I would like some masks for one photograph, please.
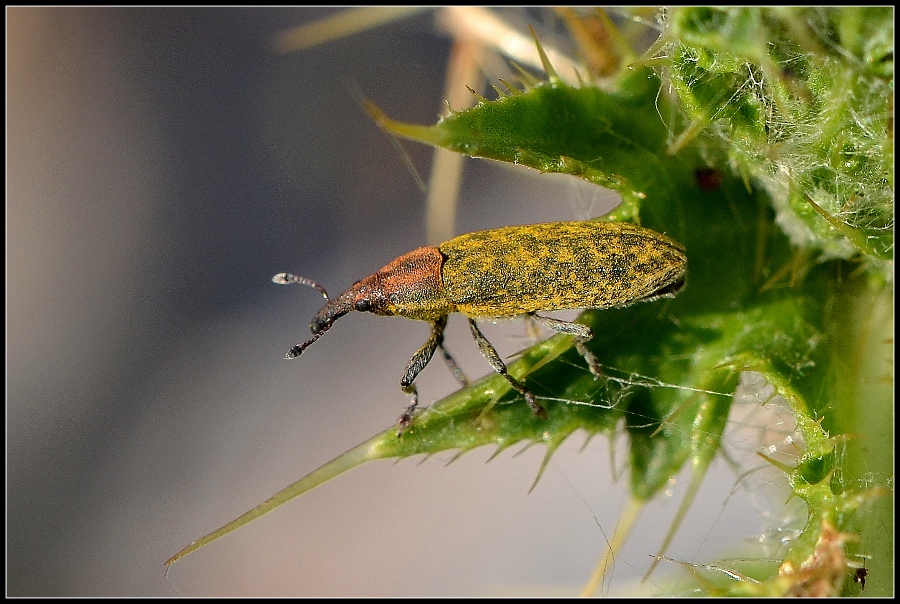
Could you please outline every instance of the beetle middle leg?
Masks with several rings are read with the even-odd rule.
[[[580,353],[587,363],[591,372],[596,376],[600,377],[602,373],[601,367],[595,356],[586,348],[585,343],[593,337],[593,332],[589,326],[577,323],[564,321],[557,319],[543,316],[532,313],[528,313],[529,316],[538,322],[557,332],[575,336],[575,344],[576,350]]]
[[[473,335],[483,355],[495,371],[504,377],[514,389],[523,395],[534,414],[542,418],[546,419],[547,415],[546,411],[536,400],[534,394],[529,391],[524,385],[509,374],[506,366],[499,354],[493,346],[482,333],[473,319],[467,318]]]
[[[400,383],[403,392],[410,395],[411,401],[409,405],[397,422],[402,429],[408,427],[412,420],[412,416],[418,404],[418,394],[417,389],[413,383],[417,376],[431,360],[436,350],[440,348],[447,363],[456,378],[463,385],[467,385],[468,381],[455,361],[443,345],[443,335],[449,317],[445,316],[436,320],[432,325],[432,334],[422,347],[415,353],[408,365],[405,373]]]
[[[460,385],[464,387],[469,385],[470,381],[461,369],[455,360],[446,348],[441,341],[438,346],[443,354],[446,363]]]

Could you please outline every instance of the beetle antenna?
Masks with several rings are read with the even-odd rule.
[[[305,342],[293,346],[285,355],[285,359],[293,359],[301,355],[303,351],[316,341],[330,328],[331,324],[329,322],[321,331],[317,333],[311,338]]]
[[[314,288],[322,294],[326,301],[330,303],[331,300],[324,287],[312,280],[308,278],[288,273],[279,273],[272,277],[273,283],[284,285],[297,284],[306,285]],[[303,351],[320,338],[331,326],[337,317],[333,317],[328,321],[324,322],[320,330],[315,333],[312,338],[302,343],[293,346],[285,355],[285,359],[292,359],[301,355]]]
[[[296,284],[306,285],[315,288],[322,294],[326,301],[331,301],[324,287],[308,278],[288,273],[281,272],[271,278],[274,283],[283,285]],[[302,347],[305,348],[306,344]]]

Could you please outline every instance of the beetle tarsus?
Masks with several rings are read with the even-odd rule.
[[[397,420],[397,424],[399,428],[397,432],[397,436],[398,438],[402,437],[403,433],[408,429],[412,422],[415,406],[411,404]]]
[[[398,436],[402,435],[402,432],[406,429],[411,425],[415,408],[413,405],[410,405],[397,420],[397,425],[401,428],[398,432]]]
[[[400,428],[396,436],[400,437],[405,430],[411,425],[414,413],[418,404],[418,395],[416,387],[411,384],[406,385],[402,385],[402,390],[406,393],[410,395],[410,403],[398,419],[397,423]]]
[[[593,331],[589,326],[578,323],[565,321],[528,312],[528,316],[539,323],[557,332],[575,336],[575,343],[576,349],[585,360],[592,374],[597,377],[602,377],[602,369],[600,364],[592,352],[587,349],[585,343],[593,338]]]
[[[523,394],[528,404],[535,416],[539,417],[541,419],[546,420],[548,416],[546,409],[540,404],[535,400],[535,396],[529,391],[525,391]]]
[[[578,351],[585,360],[592,374],[596,377],[602,377],[602,367],[593,353],[588,350],[583,341],[577,339],[575,345]]]

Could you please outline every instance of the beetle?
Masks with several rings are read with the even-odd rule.
[[[438,246],[421,247],[399,257],[375,273],[359,281],[336,298],[330,298],[323,286],[307,278],[281,272],[271,279],[277,284],[302,284],[317,288],[327,301],[309,323],[313,337],[291,348],[284,358],[296,358],[327,331],[337,319],[353,311],[421,320],[431,324],[432,334],[411,359],[400,382],[402,391],[410,396],[410,403],[398,420],[401,431],[410,425],[419,400],[414,381],[439,348],[452,372],[463,385],[468,383],[442,342],[449,315],[456,311],[466,316],[474,338],[487,362],[523,397],[536,415],[546,418],[546,412],[526,386],[510,375],[498,352],[479,330],[476,320],[527,316],[555,331],[574,336],[577,349],[595,375],[600,375],[600,364],[584,344],[594,336],[587,325],[542,316],[536,312],[570,309],[603,309],[674,296],[683,288],[687,261],[683,246],[662,234],[629,223],[596,221],[575,221],[513,226],[474,232],[458,236]]]

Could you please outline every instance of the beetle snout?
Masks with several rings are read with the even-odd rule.
[[[331,301],[322,308],[312,319],[310,325],[311,332],[315,335],[319,334],[329,329],[334,322],[339,318],[347,314],[353,309],[341,298]]]
[[[320,310],[313,318],[310,324],[310,329],[313,334],[317,335],[329,329],[336,319],[345,314],[347,312],[336,313],[330,304]]]

